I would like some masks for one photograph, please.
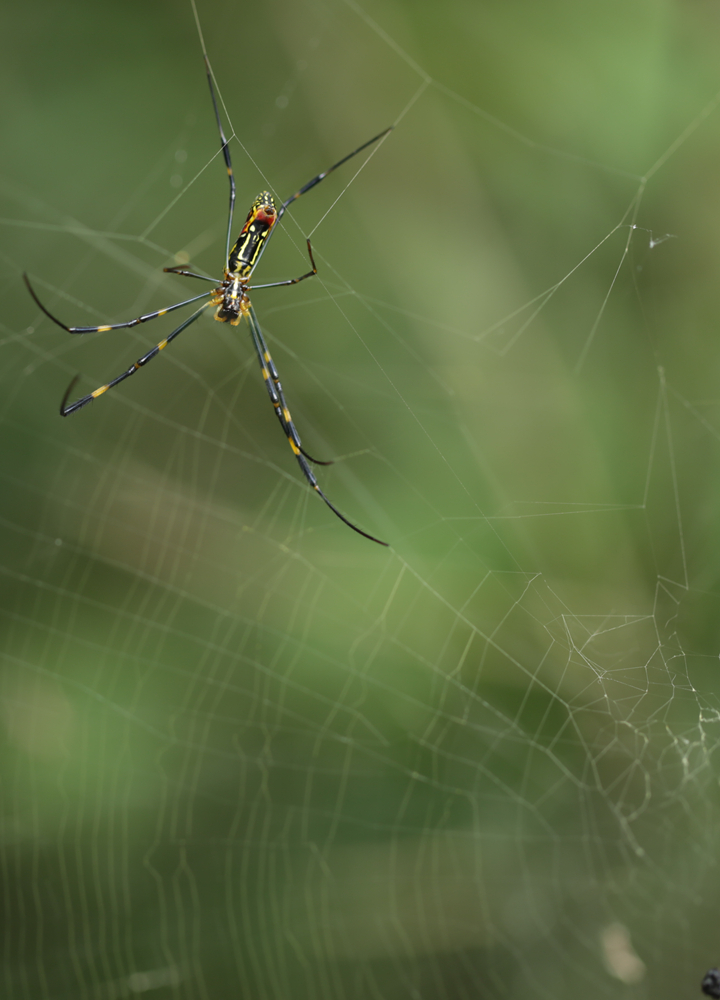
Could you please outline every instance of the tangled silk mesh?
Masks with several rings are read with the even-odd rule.
[[[576,36],[553,32],[570,8],[560,3],[520,29],[503,10],[445,8],[450,45],[430,8],[362,7],[350,0],[243,11],[237,27],[267,48],[230,46],[224,0],[179,10],[162,79],[184,97],[163,103],[162,142],[148,139],[157,107],[142,89],[160,86],[151,64],[118,64],[133,86],[120,105],[66,66],[46,114],[81,117],[101,134],[84,159],[67,134],[50,179],[43,106],[17,119],[13,148],[44,161],[39,173],[17,154],[2,184],[6,235],[3,400],[4,645],[0,709],[5,755],[0,856],[6,922],[2,996],[12,998],[377,998],[689,996],[719,957],[717,926],[718,732],[716,314],[713,307],[717,106],[699,72],[672,108],[666,96],[681,57],[648,80],[643,16],[660,32],[660,13],[633,9],[621,41],[608,13]],[[273,416],[247,333],[202,319],[136,378],[64,422],[55,417],[62,390],[77,370],[90,392],[167,334],[171,326],[72,338],[53,327],[26,296],[19,275],[26,266],[46,304],[67,323],[114,323],[194,293],[161,267],[187,263],[220,274],[227,188],[201,62],[204,44],[214,67],[238,181],[237,222],[264,185],[282,197],[386,124],[397,125],[387,144],[342,169],[289,213],[263,264],[262,282],[301,274],[305,236],[311,235],[320,274],[298,288],[258,291],[253,300],[306,448],[336,464],[316,475],[340,510],[392,545],[381,551],[340,524],[307,488]],[[132,29],[163,37],[165,12],[143,13]],[[99,37],[109,15],[80,6],[86,30]],[[71,56],[83,37],[58,25]],[[559,106],[539,69],[553,65]],[[621,105],[597,79],[623,84]]]

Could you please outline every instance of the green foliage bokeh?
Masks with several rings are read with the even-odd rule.
[[[336,463],[317,475],[342,512],[392,544],[388,552],[351,533],[306,487],[270,408],[247,333],[202,319],[133,380],[64,421],[56,410],[76,371],[84,393],[110,379],[172,329],[168,318],[138,330],[70,337],[32,304],[20,276],[27,270],[46,305],[70,324],[114,323],[193,294],[196,286],[161,271],[178,260],[220,274],[228,193],[191,4],[178,0],[6,4],[5,8],[0,45],[2,156],[2,665],[0,703],[4,774],[0,849],[7,923],[3,997],[117,997],[152,989],[158,997],[398,997],[687,995],[717,956],[717,718],[720,423],[718,417],[717,9],[709,3],[492,0],[234,3],[198,0],[198,13],[232,137],[239,228],[252,198],[266,185],[282,197],[388,124],[397,126],[356,178],[354,161],[296,204],[257,274],[268,283],[304,272],[307,233],[312,233],[319,279],[253,296],[306,448]],[[646,972],[622,975],[603,952],[604,928],[625,926]]]

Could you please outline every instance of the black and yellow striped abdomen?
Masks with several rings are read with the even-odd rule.
[[[265,191],[258,195],[253,204],[239,236],[229,255],[227,269],[232,274],[245,278],[250,276],[259,258],[266,240],[277,220],[277,212],[273,198],[269,192]]]

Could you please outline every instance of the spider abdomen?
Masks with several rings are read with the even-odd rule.
[[[253,203],[245,223],[235,244],[229,254],[227,271],[240,277],[248,278],[258,260],[265,242],[277,220],[277,213],[273,199],[270,193],[266,191],[260,193]]]

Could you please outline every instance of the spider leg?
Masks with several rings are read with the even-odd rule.
[[[317,175],[282,203],[277,214],[277,222],[278,224],[288,208],[293,202],[322,181],[331,173],[346,162],[373,144],[384,138],[395,126],[391,126],[354,150],[323,172]],[[276,223],[270,231],[255,262],[255,266],[259,261],[260,257],[265,250],[273,234],[279,228]],[[291,282],[282,282],[278,284],[291,284],[310,276],[311,272]],[[310,252],[311,261],[314,269],[312,273],[316,273],[315,264]],[[229,246],[229,232],[228,234],[228,248]]]
[[[305,477],[310,485],[339,519],[357,533],[383,546],[389,544],[360,529],[340,512],[325,495],[321,489],[313,472],[308,463],[316,461],[302,449],[299,436],[287,406],[277,371],[271,357],[252,306],[246,312],[254,345],[268,393],[285,435]]]
[[[253,310],[252,312],[254,323],[250,322],[253,333],[253,341],[261,364],[261,368],[271,400],[282,427],[293,447],[292,441],[301,454],[313,464],[327,466],[334,464],[332,460],[328,461],[318,460],[305,451],[301,446],[300,439],[287,408],[278,373],[270,354]],[[257,331],[257,341],[253,331]]]
[[[374,137],[341,159],[328,169],[316,176],[283,202],[278,212],[278,222],[291,203],[318,184],[339,167],[359,153],[368,147],[381,139],[393,130],[394,126],[391,126]]]
[[[201,279],[218,285],[220,282],[216,279],[211,278],[207,276],[186,270],[181,266],[176,266],[178,267],[163,268],[163,272]]]
[[[132,375],[158,354],[180,333],[196,320],[211,303],[205,303],[179,326],[169,334],[167,338],[156,345],[150,351],[135,362],[123,373],[108,383],[100,387],[91,393],[69,404],[68,399],[80,375],[74,377],[64,395],[60,408],[60,415],[64,417],[80,409],[108,390],[114,387]]]
[[[210,65],[206,54],[204,57],[207,77],[217,124],[221,140],[221,146],[229,179],[230,188],[229,203],[229,212],[227,232],[225,260],[229,260],[236,188],[228,143],[223,130],[215,93]]]
[[[310,240],[308,237],[307,242],[307,246],[311,264],[312,270],[299,277],[282,281],[259,285],[250,286],[254,289],[258,289],[293,285],[317,274],[317,268],[314,259]]]
[[[129,321],[117,324],[81,327],[69,327],[56,318],[40,301],[30,283],[28,276],[24,273],[23,278],[30,294],[41,311],[57,325],[68,332],[75,334],[82,334],[107,331],[132,327],[151,320],[158,318],[210,295],[210,291],[162,309],[141,316]]]

